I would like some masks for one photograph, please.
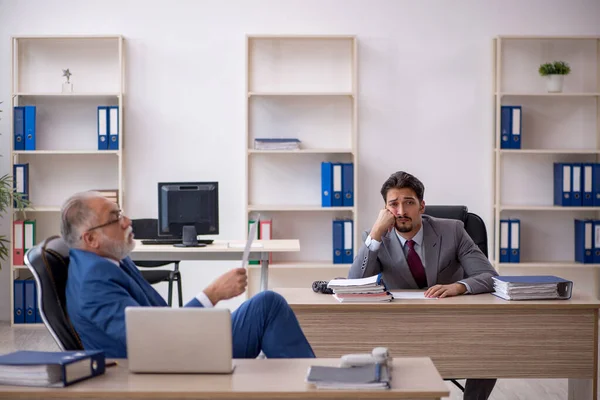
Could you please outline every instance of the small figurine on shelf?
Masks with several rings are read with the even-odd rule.
[[[73,91],[73,85],[74,84],[70,83],[70,76],[72,75],[69,70],[68,68],[65,70],[63,70],[63,76],[67,78],[67,81],[62,84],[62,92],[65,93],[72,93]]]

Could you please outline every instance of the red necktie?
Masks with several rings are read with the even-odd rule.
[[[409,248],[407,256],[407,261],[411,272],[419,288],[423,288],[427,287],[427,281],[425,272],[423,264],[421,259],[417,253],[414,248],[415,242],[412,240],[408,240],[407,244]]]

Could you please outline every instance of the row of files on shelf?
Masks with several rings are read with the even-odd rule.
[[[510,219],[500,219],[500,252],[499,263],[520,263],[520,220],[512,218]]]
[[[321,162],[321,168],[322,190],[321,194],[322,200],[322,207],[353,207],[354,203],[354,167],[353,163]]]
[[[600,220],[588,219],[575,219],[574,233],[575,235],[575,261],[582,263],[588,264],[592,263],[596,264],[600,264]]]
[[[554,163],[554,205],[561,206],[600,206],[600,163]]]
[[[13,280],[13,287],[14,323],[16,324],[33,323],[43,323],[38,307],[36,282],[31,279],[26,280]]]
[[[13,130],[14,134],[13,141],[14,142],[13,147],[15,151],[36,150],[36,106],[15,106],[13,112]]]
[[[116,106],[98,106],[97,111],[97,123],[98,145],[98,150],[119,150],[119,108]]]
[[[333,253],[333,264],[351,264],[354,259],[354,237],[353,220],[348,218],[344,219],[335,219],[332,221]]]
[[[13,223],[13,265],[17,265],[21,266],[24,265],[24,254],[36,244],[36,220],[14,220]]]
[[[500,124],[501,136],[500,140],[502,149],[521,149],[522,119],[522,106],[501,106],[501,122]]]

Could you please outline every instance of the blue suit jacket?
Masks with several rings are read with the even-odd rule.
[[[125,308],[129,306],[143,306],[168,307],[167,303],[159,294],[143,277],[133,262],[129,257],[122,260],[118,266],[109,260],[94,253],[76,249],[71,249],[66,294],[67,311],[73,325],[80,337],[85,349],[97,349],[104,350],[107,357],[118,358],[127,358],[125,316]],[[195,297],[185,307],[202,307],[201,303]]]

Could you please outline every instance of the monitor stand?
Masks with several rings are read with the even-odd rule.
[[[203,247],[207,244],[198,243],[197,236],[197,232],[194,225],[189,226],[184,226],[182,230],[182,244],[175,244],[174,247]]]

